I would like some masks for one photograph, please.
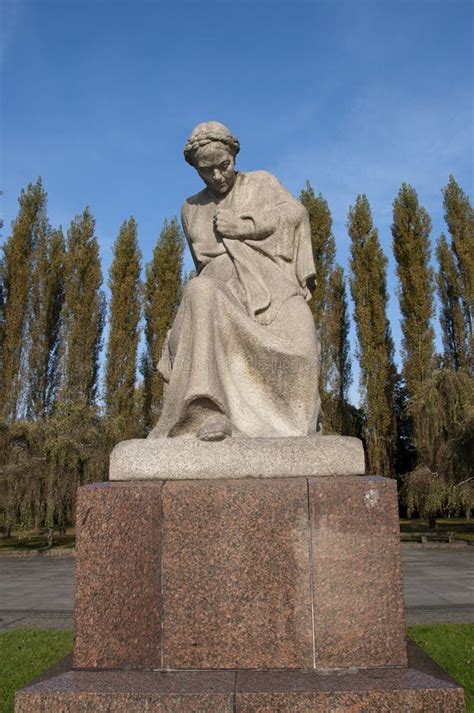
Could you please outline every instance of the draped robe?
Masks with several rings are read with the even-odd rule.
[[[312,315],[307,303],[311,295],[308,285],[315,273],[307,211],[271,174],[263,171],[237,173],[232,190],[223,198],[216,198],[206,189],[185,201],[182,212],[182,223],[198,273],[185,287],[181,304],[167,338],[158,367],[165,381],[163,408],[159,421],[150,437],[193,436],[212,413],[222,413],[228,418],[233,435],[257,437],[308,435],[316,432],[320,405],[318,391],[319,347]],[[251,237],[244,239],[222,237],[215,231],[213,219],[217,208],[228,209],[249,223]]]

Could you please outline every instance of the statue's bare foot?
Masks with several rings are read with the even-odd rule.
[[[227,418],[221,414],[217,414],[209,417],[203,425],[197,434],[199,439],[205,441],[220,441],[231,435],[231,431],[230,424]]]

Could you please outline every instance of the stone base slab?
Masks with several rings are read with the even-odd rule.
[[[332,435],[316,435],[303,437],[268,438],[231,437],[219,442],[204,442],[195,437],[133,439],[119,443],[110,454],[110,481],[147,480],[151,479],[166,480],[237,478],[275,478],[353,475],[365,474],[365,462],[362,442],[357,438]]]
[[[314,478],[163,481],[102,483],[79,488],[76,515],[76,586],[74,667],[82,669],[321,669],[399,666],[406,665],[404,612],[396,481],[372,476],[340,476]]]
[[[16,693],[15,713],[144,713],[165,713],[272,713],[320,713],[408,713],[465,713],[463,690],[414,644],[409,642],[409,668],[370,669],[326,674],[309,671],[73,671],[34,684]]]

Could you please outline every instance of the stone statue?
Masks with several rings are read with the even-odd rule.
[[[184,150],[185,160],[194,167],[206,185],[204,189],[184,202],[182,213],[182,223],[196,267],[197,275],[186,284],[181,305],[168,335],[158,367],[165,381],[163,411],[151,437],[197,436],[204,441],[221,440],[229,436],[266,437],[303,436],[316,433],[320,406],[318,393],[319,347],[312,315],[307,303],[315,273],[308,218],[305,208],[270,173],[263,171],[243,172],[235,170],[235,158],[240,149],[239,142],[222,123],[211,121],[198,125],[192,132]]]

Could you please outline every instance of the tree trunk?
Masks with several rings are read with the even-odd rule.
[[[33,526],[33,534],[38,535],[40,534],[41,528],[41,523],[40,516],[38,511],[36,511],[34,515]]]
[[[10,538],[11,536],[12,524],[11,522],[7,522],[2,526],[1,533],[1,537],[5,539]]]
[[[48,549],[51,549],[53,545],[54,541],[54,529],[50,527],[47,532],[47,545]]]

